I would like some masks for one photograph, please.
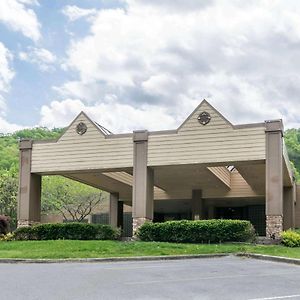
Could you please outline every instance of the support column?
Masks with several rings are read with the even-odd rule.
[[[118,226],[118,218],[119,206],[118,202],[119,198],[119,193],[110,193],[109,210],[109,223],[112,227],[117,228]]]
[[[202,190],[193,190],[192,193],[192,220],[199,220],[204,218],[203,208],[204,208],[202,196]]]
[[[30,226],[40,222],[41,202],[41,176],[36,174],[31,173],[32,147],[32,140],[22,140],[19,145],[20,153],[19,179],[18,200],[18,227],[26,226]]]
[[[281,120],[276,120],[274,121],[266,121],[266,237],[274,239],[278,239],[283,229],[283,139],[282,141],[283,133],[283,126]]]
[[[124,206],[124,202],[122,201],[118,201],[118,211],[117,226],[120,227],[123,231],[123,220]]]
[[[154,174],[153,169],[147,167],[148,141],[148,131],[135,131],[133,134],[133,145],[134,149],[133,154],[134,155],[133,160],[133,235],[135,235],[139,227],[147,221],[152,221],[153,217],[153,208],[154,186]]]
[[[291,228],[295,228],[295,213],[296,193],[296,186],[294,182],[293,187],[284,187],[283,202],[283,229],[286,230]]]

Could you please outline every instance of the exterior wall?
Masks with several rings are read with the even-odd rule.
[[[206,102],[203,102],[185,123],[178,129],[177,133],[155,134],[150,133],[149,137],[148,154],[148,165],[152,166],[182,164],[205,163],[212,163],[260,160],[265,159],[265,128],[263,125],[258,127],[234,127]],[[211,122],[204,126],[197,121],[198,114],[203,111],[210,113],[211,117]]]
[[[41,215],[41,223],[61,223],[63,222],[63,218],[62,215],[56,214],[51,214],[47,215]]]
[[[296,188],[296,198],[295,215],[295,226],[296,228],[300,228],[300,185],[297,185]]]
[[[132,137],[128,136],[117,138],[106,138],[84,114],[80,114],[63,135],[57,142],[49,143],[34,143],[32,154],[32,172],[53,172],[79,170],[112,168],[127,167],[132,167],[133,163],[133,152]],[[80,122],[85,122],[88,127],[87,132],[82,135],[77,134],[76,129],[76,125]]]
[[[233,126],[205,101],[204,101],[177,131],[156,133],[150,133],[148,143],[148,166],[205,163],[227,163],[240,161],[265,160],[265,129],[263,125],[253,126]],[[32,162],[32,172],[41,173],[79,170],[124,168],[133,167],[133,148],[132,135],[105,136],[83,112],[74,121],[58,141],[43,143],[33,143]],[[204,126],[196,119],[201,111],[208,111],[212,117],[210,123]],[[87,132],[83,135],[77,135],[75,126],[80,122],[85,122],[88,126]]]
[[[289,186],[293,186],[293,181],[294,183],[293,176],[293,172],[291,163],[288,155],[287,148],[285,144],[284,139],[283,140],[283,151],[284,167],[286,171],[286,173],[284,177],[284,181],[285,185]]]
[[[296,202],[295,195],[295,188],[293,187],[284,187],[283,198],[283,229],[285,230],[296,227],[295,226],[295,200]]]

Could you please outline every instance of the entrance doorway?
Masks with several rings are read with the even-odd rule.
[[[216,215],[217,219],[235,219],[246,220],[247,218],[247,207],[217,207],[216,210]]]
[[[247,220],[251,222],[255,229],[258,234],[258,235],[263,236],[265,235],[266,224],[265,223],[265,206],[263,205],[247,205],[249,206],[237,207],[216,207],[215,210],[215,215],[217,219],[232,219]]]

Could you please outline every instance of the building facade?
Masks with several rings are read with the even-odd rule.
[[[151,131],[144,130],[126,134],[113,134],[92,120],[83,111],[78,115],[57,141],[40,141],[24,140],[20,142],[20,176],[18,218],[19,226],[27,226],[40,222],[41,177],[45,175],[60,175],[101,189],[110,193],[110,223],[114,226],[122,225],[123,204],[132,206],[132,218],[133,234],[145,221],[161,221],[173,219],[194,219],[221,218],[246,219],[251,221],[259,234],[272,238],[278,238],[282,230],[300,226],[300,188],[296,184],[283,140],[283,125],[281,120],[272,120],[259,123],[240,125],[233,125],[221,114],[204,99],[177,130]],[[297,193],[299,197],[297,204]]]

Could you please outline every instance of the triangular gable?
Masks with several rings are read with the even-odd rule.
[[[80,137],[87,137],[89,136],[96,131],[100,133],[103,138],[104,138],[106,134],[102,131],[100,126],[99,126],[93,121],[89,118],[85,112],[81,111],[77,116],[71,123],[64,131],[62,135],[58,138],[57,142],[62,141],[65,139]],[[83,123],[85,124],[87,128],[85,133],[81,134],[77,133],[77,127],[79,123]]]
[[[209,103],[204,99],[188,117],[180,126],[177,130],[177,131],[181,131],[185,128],[197,126],[201,127],[208,128],[212,126],[224,126],[233,127],[233,125],[218,111]],[[202,125],[201,122],[202,119],[198,119],[201,113],[209,113],[208,117],[210,118],[209,122],[205,125]]]

